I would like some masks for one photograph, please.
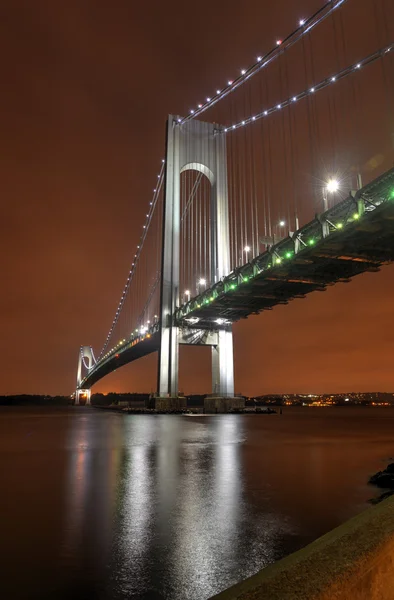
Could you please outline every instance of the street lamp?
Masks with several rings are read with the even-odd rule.
[[[337,179],[330,179],[327,183],[326,188],[327,192],[332,193],[338,191],[339,187],[339,183]]]
[[[330,178],[323,189],[323,210],[325,213],[328,209],[328,194],[333,194],[338,191],[339,187],[339,181],[335,178]]]
[[[200,278],[198,282],[197,294],[198,292],[198,294],[202,293],[200,291],[200,287],[203,286],[205,287],[206,285],[206,279],[204,278]]]
[[[190,290],[185,290],[184,294],[185,294],[187,301],[188,302],[190,301],[191,293],[190,295]]]
[[[244,249],[246,260],[245,262],[248,262],[248,254],[251,250],[250,246],[246,245],[244,248]]]
[[[280,227],[284,227],[286,223],[284,222],[286,221],[283,220],[279,221],[279,225]]]

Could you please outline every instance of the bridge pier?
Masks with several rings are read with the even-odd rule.
[[[84,389],[80,387],[82,382],[82,366],[85,365],[89,370],[93,368],[95,361],[92,348],[91,346],[81,346],[80,349],[78,358],[77,381],[76,391],[75,398],[75,405],[79,405],[81,398],[85,399],[85,405],[91,405],[91,389]]]
[[[237,397],[209,396],[204,399],[204,412],[208,414],[212,414],[227,413],[245,408],[245,401],[243,397]]]
[[[90,405],[91,403],[91,389],[81,389],[77,388],[75,396],[75,405],[80,405],[81,401],[81,399],[85,400],[85,405]]]
[[[233,354],[233,334],[231,329],[229,330],[218,330],[218,343],[216,346],[212,346],[212,392],[216,395],[224,397],[234,397],[234,377]]]
[[[212,244],[211,267],[212,280],[207,285],[212,285],[228,274],[230,269],[228,194],[227,183],[227,161],[226,138],[218,132],[218,125],[192,120],[181,123],[178,117],[170,115],[167,122],[165,182],[163,225],[162,270],[160,312],[160,337],[157,392],[159,398],[166,397],[175,398],[179,396],[178,383],[178,360],[180,337],[179,329],[173,317],[180,304],[180,233],[181,225],[180,202],[180,173],[190,170],[201,172],[211,183],[211,240]],[[227,397],[234,395],[234,379],[232,330],[219,330],[219,343],[212,351],[212,391]],[[212,320],[212,329],[218,329]]]
[[[149,399],[146,405],[147,408],[154,409],[158,411],[171,412],[176,412],[186,410],[187,406],[187,402],[185,397],[183,395],[181,396],[178,395],[177,397],[170,397],[154,396]]]

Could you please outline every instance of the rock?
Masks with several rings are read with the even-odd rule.
[[[385,470],[379,471],[370,477],[369,483],[376,485],[379,487],[384,488],[394,489],[394,463],[390,463]]]
[[[390,491],[385,492],[376,498],[373,498],[368,501],[372,504],[377,504],[394,494],[394,490],[390,490]]]
[[[383,473],[382,471],[378,471],[378,472],[371,476],[368,482],[372,484],[376,484],[378,477],[380,477]]]
[[[394,489],[394,474],[382,472],[378,474],[377,475],[372,483],[381,488],[383,488]]]

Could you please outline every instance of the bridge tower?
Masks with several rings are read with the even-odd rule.
[[[90,404],[91,396],[91,389],[81,389],[82,375],[82,369],[83,365],[89,370],[94,366],[95,362],[93,354],[92,346],[81,346],[80,348],[78,360],[77,378],[77,382],[75,400],[75,405],[79,405],[81,398],[86,398],[85,404],[88,405]]]
[[[206,176],[211,185],[211,198],[210,202],[212,251],[211,262],[211,272],[214,278],[213,284],[229,273],[230,267],[226,140],[217,125],[190,119],[182,123],[179,117],[170,115],[167,122],[165,178],[165,192],[163,224],[162,271],[160,311],[160,340],[158,370],[158,397],[178,398],[178,360],[180,333],[176,323],[171,318],[180,303],[180,233],[181,225],[180,202],[180,173],[190,170],[195,170]],[[216,396],[230,397],[234,394],[233,339],[231,326],[218,330],[215,343],[212,347],[212,386]]]

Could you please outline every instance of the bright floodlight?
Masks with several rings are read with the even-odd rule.
[[[328,193],[333,193],[339,190],[339,181],[336,179],[330,179],[327,183],[326,188]]]
[[[284,227],[285,225],[285,221],[281,220],[279,223],[279,226]]]
[[[251,249],[250,246],[246,246],[245,245],[244,250],[247,254],[248,251],[249,253]]]
[[[204,285],[206,284],[206,280],[203,278],[202,277],[199,281],[199,285]]]

